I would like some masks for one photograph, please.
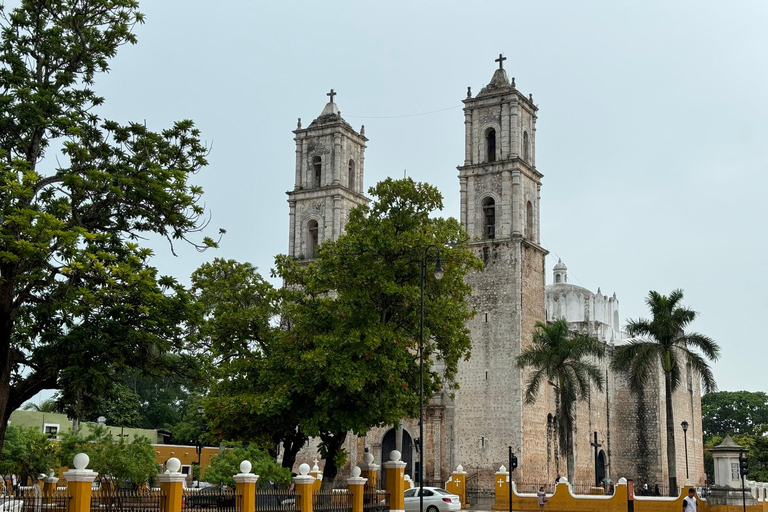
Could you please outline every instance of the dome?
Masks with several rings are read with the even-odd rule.
[[[557,271],[563,271],[567,270],[567,266],[563,263],[561,259],[559,259],[557,264],[554,266],[554,270]]]

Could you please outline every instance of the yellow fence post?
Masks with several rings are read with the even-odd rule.
[[[251,473],[252,465],[249,460],[243,460],[240,465],[240,473],[233,476],[236,486],[236,499],[239,500],[239,512],[255,512],[255,502],[256,484],[259,476]]]
[[[391,512],[404,512],[404,470],[407,463],[400,461],[401,453],[396,450],[390,451],[390,460],[383,463],[386,474],[386,489],[389,494],[389,508]]]
[[[509,484],[508,484],[510,476],[503,464],[495,474],[495,501],[492,510],[509,510]]]
[[[375,464],[373,454],[369,452],[365,452],[363,459],[363,464],[361,468],[361,477],[362,477],[367,479],[366,487],[372,492],[376,490],[379,467],[379,465]]]
[[[91,504],[91,490],[92,484],[98,474],[90,469],[86,469],[89,462],[89,457],[84,453],[79,453],[74,457],[73,464],[75,469],[64,472],[63,475],[67,482],[67,491],[70,499],[69,512],[90,512]]]
[[[295,491],[299,504],[299,512],[312,512],[313,504],[313,490],[315,481],[315,477],[309,475],[310,468],[308,464],[304,463],[299,466],[299,475],[293,478],[295,485]]]
[[[464,471],[462,465],[458,465],[455,471],[454,471],[446,484],[446,490],[459,496],[462,505],[462,509],[468,509],[469,505],[466,498],[466,478],[467,472]]]
[[[172,457],[166,463],[166,472],[157,476],[160,483],[161,491],[163,496],[161,500],[161,512],[181,512],[182,508],[183,492],[183,483],[187,476],[179,472],[181,465],[179,458]]]
[[[352,508],[351,512],[363,512],[365,486],[367,479],[361,477],[361,470],[357,465],[351,469],[351,476],[347,480],[349,496],[350,496],[350,504]]]
[[[50,496],[56,493],[57,485],[59,478],[53,476],[53,472],[51,474],[43,479],[43,496]]]
[[[309,475],[314,477],[315,481],[313,485],[313,491],[319,491],[322,483],[323,474],[319,468],[317,459],[315,459],[314,464],[312,468],[309,473]]]

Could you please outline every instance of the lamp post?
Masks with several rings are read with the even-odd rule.
[[[199,431],[196,446],[196,453],[198,457],[197,466],[198,466],[198,470],[197,487],[199,488],[200,481],[201,475],[201,457],[203,444],[202,443],[202,421],[204,413],[204,409],[202,406],[198,406],[197,410],[198,414],[198,421]]]
[[[689,470],[688,463],[687,440],[687,436],[688,422],[684,420],[681,424],[684,434],[685,459],[686,463],[686,481],[689,481]]]
[[[423,361],[424,330],[425,302],[424,297],[427,278],[427,259],[430,249],[434,248],[436,251],[436,263],[434,271],[434,275],[437,280],[441,279],[444,273],[441,265],[440,252],[438,247],[434,244],[426,247],[422,256],[421,269],[421,280],[420,295],[421,299],[420,318],[419,363],[419,436],[420,440],[419,461],[419,512],[424,512],[423,501],[423,477],[424,469],[423,460],[426,443],[424,442],[423,421]]]

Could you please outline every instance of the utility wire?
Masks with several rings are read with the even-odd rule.
[[[458,106],[454,106],[432,111],[420,113],[410,114],[405,115],[385,116],[370,116],[348,115],[344,115],[344,117],[352,118],[371,119],[384,119],[403,118],[419,116],[427,115],[437,113],[463,107],[460,105],[456,105]]]

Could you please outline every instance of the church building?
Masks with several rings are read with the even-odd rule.
[[[440,487],[459,464],[478,488],[493,488],[493,475],[507,460],[508,446],[517,454],[519,466],[511,477],[518,482],[545,483],[566,475],[565,457],[558,449],[554,394],[549,386],[543,387],[535,404],[525,404],[523,394],[531,370],[518,370],[515,360],[531,341],[535,324],[565,318],[573,331],[585,332],[606,343],[606,357],[600,364],[605,374],[605,387],[577,406],[574,442],[577,484],[625,477],[654,486],[667,484],[664,378],[661,370],[642,396],[629,391],[625,378],[610,371],[609,361],[615,347],[627,341],[620,328],[619,302],[615,294],[608,296],[568,283],[567,267],[561,262],[555,265],[549,285],[545,265],[546,250],[540,245],[540,224],[542,173],[536,168],[536,126],[538,109],[531,95],[522,94],[504,68],[501,54],[490,82],[473,96],[469,87],[464,100],[464,160],[458,167],[461,223],[471,239],[471,248],[484,263],[484,270],[466,277],[473,289],[469,304],[478,312],[470,322],[472,357],[460,363],[457,379],[460,386],[453,400],[447,392],[434,397],[425,411],[424,468],[418,467],[415,440],[419,433],[418,419],[404,419],[399,427],[373,428],[365,437],[347,436],[348,465],[362,465],[364,450],[370,451],[379,465],[395,447],[402,453],[408,475]],[[339,238],[351,208],[369,201],[364,195],[364,154],[367,142],[363,127],[357,132],[342,118],[331,89],[329,101],[320,115],[304,129],[300,121],[294,133],[296,144],[295,187],[289,193],[289,255],[312,259],[320,242]],[[684,382],[673,395],[675,420],[689,424],[687,433],[675,425],[678,483],[686,482],[686,440],[688,481],[704,484],[699,377],[688,366]],[[311,443],[297,456],[297,464],[314,460],[317,446]]]

